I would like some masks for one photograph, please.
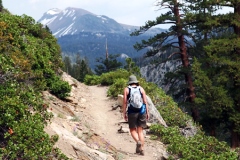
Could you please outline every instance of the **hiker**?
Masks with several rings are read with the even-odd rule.
[[[123,106],[123,115],[125,120],[128,121],[130,131],[131,135],[135,141],[136,143],[136,153],[141,154],[139,155],[144,155],[144,149],[143,151],[144,145],[144,138],[143,129],[146,125],[146,121],[149,117],[148,108],[145,90],[139,85],[139,82],[134,74],[129,77],[128,85],[130,85],[124,89]],[[132,98],[132,97],[133,93],[135,95],[138,94],[141,96],[140,99],[135,97],[136,98]],[[134,100],[139,102],[133,102],[133,100],[131,99],[136,99]],[[136,89],[135,93],[132,92]],[[140,106],[135,106],[135,104]]]

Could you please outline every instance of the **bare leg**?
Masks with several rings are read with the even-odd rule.
[[[142,145],[141,146],[141,150],[143,150],[144,144],[144,139],[143,128],[141,127],[137,127],[137,131],[139,140],[140,140]]]
[[[137,144],[137,142],[139,141],[138,132],[137,134],[137,129],[135,128],[130,128],[130,131],[131,135]]]

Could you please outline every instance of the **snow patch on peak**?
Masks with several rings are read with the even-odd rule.
[[[126,54],[122,53],[120,56],[120,58],[124,58],[125,59],[130,57]]]
[[[102,23],[108,23],[108,19],[104,16],[100,15],[96,15],[96,17],[100,18],[102,21]]]
[[[97,17],[102,19],[103,20],[107,20],[107,18],[101,15],[97,15]]]
[[[73,17],[75,14],[75,10],[71,10],[67,12],[69,13],[65,16],[69,17],[67,16]]]
[[[56,16],[53,17],[48,19],[46,18],[41,20],[40,23],[42,23],[44,25],[48,25],[52,22],[58,17]]]
[[[53,8],[53,9],[48,10],[46,13],[50,15],[54,15],[58,14],[63,10],[61,10],[57,8]]]

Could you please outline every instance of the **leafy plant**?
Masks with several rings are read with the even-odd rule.
[[[62,99],[67,98],[65,97],[69,96],[69,94],[71,90],[71,88],[67,82],[60,80],[60,78],[56,76],[53,76],[52,78],[48,80],[49,86],[50,91],[59,98]]]
[[[59,69],[62,65],[60,48],[55,38],[40,23],[36,23],[32,18],[25,15],[21,16],[15,16],[5,13],[7,14],[0,14],[0,37],[1,41],[0,48],[0,64],[1,62],[0,71],[1,74],[0,79],[0,154],[0,159],[48,159],[60,157],[63,159],[68,159],[53,146],[58,139],[57,136],[48,137],[50,136],[44,132],[44,127],[53,115],[47,111],[48,105],[43,103],[41,92],[44,90],[50,89],[60,97],[65,97],[70,90],[68,85],[59,78],[60,74]]]
[[[97,85],[101,83],[100,80],[100,76],[94,75],[86,75],[84,79],[84,83],[87,85]]]
[[[128,78],[130,74],[129,72],[123,69],[118,69],[118,70],[102,74],[100,77],[100,81],[101,85],[112,85],[115,81],[115,80],[119,78],[128,79]]]
[[[108,56],[109,57],[103,58],[101,57],[96,59],[96,63],[97,62],[101,64],[96,65],[95,71],[97,75],[101,75],[101,74],[105,73],[119,69],[122,65],[122,63],[117,60],[117,57],[121,56],[119,54],[115,54],[115,55],[112,54]]]
[[[173,155],[168,159],[174,159],[178,158],[188,160],[197,159],[195,160],[208,159],[227,159],[234,160],[238,157],[236,152],[232,151],[231,150],[229,146],[224,142],[219,142],[216,138],[204,135],[204,133],[200,131],[194,136],[192,137],[186,138],[180,134],[179,129],[177,126],[164,128],[166,127],[164,127],[159,125],[155,125],[151,126],[151,131],[156,135],[160,137],[161,141],[163,141],[166,145],[167,143],[167,150]]]
[[[107,92],[107,95],[112,97],[116,97],[120,94],[123,94],[123,90],[126,86],[127,82],[127,80],[122,78],[117,78],[119,79],[116,79],[114,83],[110,86]]]

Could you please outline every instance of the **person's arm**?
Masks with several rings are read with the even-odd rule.
[[[126,115],[127,110],[126,112],[127,108],[127,98],[128,92],[128,88],[125,88],[124,90],[123,103],[123,116],[126,121],[128,120],[127,117],[127,113]]]
[[[148,117],[146,117],[148,121],[149,117],[149,112],[147,100],[146,94],[144,89],[141,87],[141,91],[143,98],[143,103],[146,104],[146,116]]]

